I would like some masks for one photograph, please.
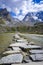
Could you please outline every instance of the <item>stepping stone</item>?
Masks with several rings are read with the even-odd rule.
[[[21,37],[17,34],[15,34],[15,38],[19,38]]]
[[[30,50],[29,52],[32,54],[40,54],[38,53],[43,54],[43,50]]]
[[[30,55],[30,58],[34,61],[43,61],[43,54],[34,54]]]
[[[10,47],[24,47],[28,46],[24,43],[14,43],[10,44]]]
[[[15,51],[20,51],[22,50],[18,47],[13,47],[11,48]]]
[[[20,39],[15,42],[22,43],[28,44],[27,40],[23,39]]]
[[[23,59],[23,55],[21,54],[12,54],[1,58],[0,60],[0,64],[10,64],[17,63],[21,63]]]
[[[28,41],[24,39],[21,39],[17,40],[17,42],[26,42]]]
[[[33,45],[28,45],[24,43],[14,43],[9,46],[11,47],[19,47],[25,49],[41,49],[42,47],[41,46]]]
[[[41,46],[33,45],[28,45],[23,47],[26,49],[41,49]]]
[[[21,51],[17,51],[19,50],[15,51],[14,50],[12,51],[11,49],[10,51],[6,51],[2,54],[10,54],[21,53]]]
[[[29,42],[29,45],[35,45],[35,43],[33,42]]]

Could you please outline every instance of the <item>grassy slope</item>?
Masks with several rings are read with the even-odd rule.
[[[0,35],[0,53],[2,53],[8,46],[12,41],[14,33],[3,33],[1,34]]]

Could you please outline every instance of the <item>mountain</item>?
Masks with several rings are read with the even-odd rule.
[[[27,13],[23,20],[23,23],[27,26],[32,26],[36,23],[38,22],[42,22],[43,20],[43,11],[39,11],[41,12],[31,12]]]
[[[35,26],[43,26],[43,22],[38,22],[33,25]]]
[[[7,24],[11,22],[11,17],[9,13],[6,8],[2,9],[1,7],[0,12],[0,17],[5,20],[5,24]]]
[[[15,26],[15,24],[19,22],[20,24],[20,20],[16,18],[14,18],[11,16],[11,12],[8,12],[6,8],[2,9],[1,7],[0,12],[0,16],[5,22],[4,23],[8,26],[13,27],[11,26]]]
[[[43,11],[37,12],[31,12],[27,13],[23,20],[21,22],[19,19],[15,18],[12,17],[13,13],[14,12],[8,12],[6,8],[2,9],[1,7],[0,12],[0,17],[4,20],[6,20],[2,23],[4,23],[8,26],[12,27],[13,26],[17,27],[18,26],[23,26],[21,25],[26,26],[34,26],[35,23],[39,22],[43,22]],[[0,23],[1,23],[1,22],[0,21]]]
[[[1,7],[0,9],[0,33],[5,32],[10,32],[15,30],[15,26],[16,27],[21,25],[21,21],[16,18],[13,18],[10,13],[12,12],[8,12],[6,8],[2,9]]]
[[[43,22],[38,22],[34,24],[34,26],[35,30],[34,30],[36,33],[43,34]]]

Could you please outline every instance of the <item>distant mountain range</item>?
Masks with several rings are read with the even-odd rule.
[[[23,32],[36,33],[43,34],[43,12],[42,11],[38,12],[31,12],[27,13],[23,20],[21,22],[19,19],[15,18],[12,17],[11,12],[8,12],[6,8],[2,9],[1,7],[0,12],[0,33],[4,32],[8,32],[17,31]]]
[[[26,15],[23,20],[24,24],[28,26],[28,25],[33,26],[35,23],[39,22],[43,22],[43,11],[39,11],[41,12],[31,12],[27,14]]]
[[[27,13],[23,20],[22,21],[18,20],[20,19],[14,18],[11,16],[11,12],[8,12],[6,8],[2,9],[1,7],[0,10],[0,17],[6,21],[4,23],[8,26],[13,27],[11,26],[15,26],[15,27],[23,25],[24,26],[32,26],[36,23],[39,22],[37,23],[42,22],[43,22],[43,11],[37,12],[33,12]]]

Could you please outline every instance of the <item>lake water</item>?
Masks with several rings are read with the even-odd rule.
[[[43,35],[33,34],[24,34],[21,36],[23,36],[28,39],[29,42],[35,42],[35,44],[43,46]]]

